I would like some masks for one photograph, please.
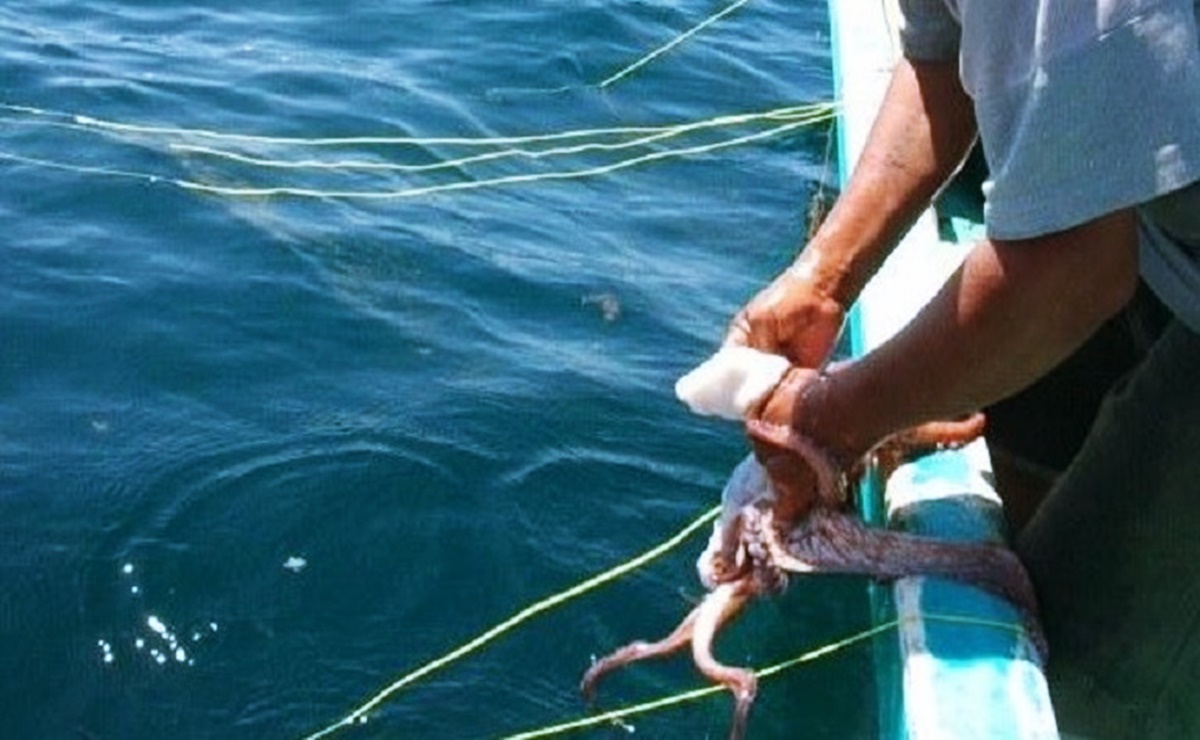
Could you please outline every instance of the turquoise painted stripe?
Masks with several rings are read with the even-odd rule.
[[[873,641],[872,659],[875,675],[877,726],[880,739],[899,740],[906,737],[903,707],[902,668],[897,645],[884,641]],[[881,486],[877,476],[870,472],[855,490],[856,504],[863,519],[873,526],[884,526],[886,516]],[[842,32],[835,0],[830,0],[830,33],[834,100],[844,101],[844,92]],[[880,624],[894,620],[895,614],[891,588],[883,584],[869,583],[867,597],[873,623]],[[839,186],[844,192],[849,177],[851,160],[845,122],[846,111],[843,105],[836,121],[836,137]],[[858,303],[849,309],[846,330],[851,356],[857,357],[867,352]]]

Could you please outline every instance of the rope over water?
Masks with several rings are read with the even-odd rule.
[[[1025,635],[1024,628],[1016,624],[961,615],[929,613],[918,617],[896,618],[810,650],[795,657],[754,672],[759,679],[764,679],[796,667],[839,652],[916,621],[936,622],[993,629]],[[696,689],[554,725],[506,736],[501,740],[531,740],[558,735],[599,725],[618,722],[628,717],[643,714],[726,692],[726,688],[719,684]]]
[[[351,137],[308,139],[251,136],[185,128],[119,124],[57,111],[2,104],[0,108],[34,118],[17,121],[20,125],[42,125],[116,136],[152,137],[148,143],[155,146],[165,145],[168,150],[222,159],[261,168],[305,169],[342,172],[358,169],[416,172],[457,168],[467,164],[510,157],[537,159],[595,151],[617,151],[708,130],[759,123],[778,124],[756,132],[696,145],[654,150],[601,165],[414,186],[390,190],[323,189],[281,185],[255,186],[227,186],[137,170],[79,164],[0,151],[0,160],[63,171],[118,178],[229,197],[290,197],[324,199],[394,200],[526,183],[571,180],[604,175],[652,162],[705,154],[769,138],[833,119],[838,113],[837,103],[825,102],[798,106],[789,106],[758,113],[724,115],[704,120],[654,127],[629,127],[570,131],[539,135],[469,139],[402,137]],[[507,149],[426,165],[413,165],[351,161],[319,162],[308,160],[292,161],[259,157],[186,143],[186,139],[197,137],[229,141],[310,146],[377,144],[422,146],[452,142],[464,146],[490,146],[520,142],[526,144],[561,140],[625,135],[632,133],[643,134],[638,138],[621,142],[593,141],[572,146],[539,150]]]
[[[655,547],[628,561],[525,608],[461,646],[401,677],[369,699],[341,720],[306,737],[305,740],[315,740],[329,735],[341,728],[355,724],[397,691],[490,643],[535,616],[541,613],[609,583],[665,554],[679,545],[695,532],[715,519],[721,511],[718,505],[704,513],[672,537]]]
[[[812,119],[784,124],[764,131],[710,144],[658,151],[608,164],[583,169],[513,175],[480,180],[472,180],[389,191],[364,191],[330,190],[289,187],[229,187],[179,180],[172,181],[183,188],[219,195],[245,197],[284,196],[347,199],[401,199],[447,192],[474,190],[487,187],[554,180],[569,180],[612,173],[645,163],[676,157],[703,154],[772,137],[814,123]]]
[[[717,506],[704,513],[661,544],[615,567],[528,606],[464,644],[402,676],[377,693],[340,720],[307,736],[302,740],[318,740],[357,723],[365,722],[368,714],[402,689],[464,657],[480,649],[542,613],[610,583],[673,550],[719,515],[722,507]],[[962,615],[927,613],[918,617],[896,618],[810,650],[790,659],[756,671],[758,678],[764,679],[818,659],[834,654],[915,621],[939,622],[1007,631],[1019,636],[1025,634],[1024,628],[1017,624]],[[506,736],[503,740],[532,740],[619,721],[629,717],[644,714],[725,692],[724,686],[712,685],[554,725]]]
[[[513,175],[386,190],[329,189],[280,185],[250,186],[221,185],[143,171],[79,164],[0,150],[0,160],[55,170],[133,180],[228,197],[261,197],[286,196],[303,198],[392,200],[523,183],[574,179],[608,174],[634,166],[675,157],[704,154],[782,134],[803,126],[831,120],[837,113],[837,103],[825,102],[804,106],[792,106],[756,114],[722,116],[702,121],[658,127],[628,127],[568,131],[536,135],[468,138],[460,137],[362,136],[307,138],[224,132],[205,129],[120,122],[84,114],[50,110],[27,105],[0,103],[0,109],[19,116],[0,119],[0,125],[35,125],[112,135],[129,144],[147,138],[171,151],[222,159],[255,167],[298,170],[307,169],[343,172],[353,170],[420,172],[457,168],[470,164],[510,157],[535,159],[593,151],[614,151],[648,144],[704,129],[731,126],[760,121],[781,123],[773,128],[721,141],[652,152],[609,163],[577,169]],[[244,145],[318,147],[351,146],[515,146],[617,135],[635,135],[641,138],[625,142],[590,141],[575,146],[536,150],[513,148],[429,164],[402,164],[345,160],[329,162],[278,159],[222,150],[186,141],[221,141]],[[736,0],[590,88],[607,89],[750,2]]]
[[[667,43],[651,52],[597,84],[598,88],[606,88],[619,81],[685,41],[692,36],[725,17],[749,2],[749,0],[737,0],[730,5],[677,36]]]
[[[698,121],[663,126],[605,128],[569,131],[540,135],[470,139],[406,138],[388,139],[374,136],[376,143],[421,145],[454,144],[471,147],[504,144],[539,144],[562,140],[637,135],[634,139],[613,142],[593,141],[571,146],[542,149],[513,148],[473,155],[431,164],[412,165],[360,160],[291,160],[256,157],[226,150],[194,145],[173,143],[169,145],[173,151],[206,155],[261,167],[295,169],[391,170],[409,172],[424,172],[458,167],[508,157],[539,159],[551,156],[570,155],[594,151],[614,151],[641,146],[693,132],[763,121],[804,122],[824,121],[835,112],[835,106],[828,103],[815,103],[806,105],[784,107],[762,112],[726,115]],[[316,139],[293,142],[313,146],[329,141]],[[361,143],[352,138],[343,142]]]
[[[507,136],[471,137],[372,135],[321,137],[273,136],[173,126],[137,124],[107,120],[70,112],[0,102],[0,109],[23,117],[8,117],[0,121],[7,124],[36,125],[69,129],[172,139],[196,139],[248,144],[308,147],[381,146],[457,146],[474,147],[518,145],[607,136],[651,134],[679,129],[684,130],[749,122],[757,120],[788,120],[832,106],[832,102],[818,102],[810,104],[787,106],[761,112],[726,115],[691,123],[662,126],[629,126],[576,129],[551,133]]]

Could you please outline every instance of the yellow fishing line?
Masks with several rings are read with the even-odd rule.
[[[637,143],[645,144],[699,130],[762,121],[785,121],[782,125],[760,132],[702,145],[663,150],[585,169],[524,174],[477,180],[438,184],[386,191],[316,189],[285,186],[244,187],[226,186],[125,169],[82,165],[0,151],[0,159],[59,170],[140,180],[150,184],[168,184],[189,190],[233,197],[258,197],[283,196],[340,199],[402,199],[442,193],[548,180],[567,180],[607,174],[652,161],[712,152],[784,133],[804,125],[811,125],[832,119],[838,111],[837,103],[818,103],[786,107],[764,112],[721,116],[705,120],[663,127],[636,129],[654,132]],[[610,134],[634,130],[627,128],[582,130],[522,138],[527,141],[536,140],[547,141],[584,135]],[[547,154],[524,152],[524,156],[534,157],[576,153],[599,148],[618,149],[637,144],[599,144],[594,142],[576,147],[548,150]],[[1,104],[0,107],[39,116],[69,115],[39,109]],[[461,165],[464,160],[436,164],[435,168]],[[46,121],[46,125],[78,127],[58,121]],[[512,138],[493,138],[468,141],[508,141]],[[498,156],[522,156],[511,152],[492,153]],[[174,132],[195,131],[188,129],[163,129]],[[142,132],[147,127],[125,126]],[[360,138],[344,140],[360,142],[368,139]],[[237,137],[242,135],[220,134],[224,137]],[[263,160],[259,164],[272,164],[272,160]]]
[[[768,130],[723,141],[690,147],[659,151],[608,164],[584,169],[513,175],[480,180],[447,183],[396,190],[366,191],[301,188],[288,186],[240,187],[216,185],[184,180],[171,180],[175,184],[186,189],[233,197],[259,197],[286,196],[307,198],[380,200],[409,198],[447,192],[464,191],[522,183],[579,179],[612,173],[649,162],[678,157],[708,153],[779,135],[817,121],[799,121],[775,127]]]
[[[38,127],[68,130],[93,134],[97,133],[95,128],[83,125],[66,120],[50,120],[29,113],[25,117],[7,116],[0,118],[0,124],[15,127]],[[0,106],[0,109],[11,109],[11,106]]]
[[[785,119],[820,112],[838,104],[830,100],[794,106],[788,106],[765,112],[727,115],[701,122],[658,126],[595,127],[540,134],[486,137],[423,137],[372,135],[329,137],[301,137],[261,135],[193,128],[125,123],[64,111],[1,103],[0,109],[32,117],[30,122],[80,130],[95,130],[176,138],[194,138],[255,144],[322,147],[343,146],[464,146],[469,147],[508,146],[611,136],[646,135],[684,126],[725,125],[760,119]],[[5,119],[14,122],[20,119]]]
[[[684,703],[727,691],[723,685],[713,685],[676,694],[639,704],[589,716],[578,720],[507,736],[502,740],[530,740],[617,721],[629,717]],[[755,672],[759,678],[766,678],[799,665],[839,651],[897,627],[901,620],[893,620],[825,645],[783,662]]]
[[[341,720],[306,737],[305,740],[316,740],[361,720],[373,709],[401,689],[484,646],[540,613],[557,606],[609,583],[663,555],[679,545],[695,532],[715,519],[720,512],[718,505],[701,515],[675,535],[659,545],[626,562],[563,591],[530,605],[461,646],[405,675],[382,690]]]
[[[1006,622],[973,617],[965,615],[939,614],[926,614],[919,617],[896,618],[803,653],[795,657],[754,672],[758,678],[763,679],[841,651],[899,627],[904,624],[921,620],[990,628],[1026,634],[1021,626]],[[532,740],[619,721],[629,717],[639,715],[685,703],[727,691],[721,684],[681,692],[657,699],[550,726],[506,736],[501,740]]]
[[[579,129],[547,134],[489,137],[427,137],[372,135],[329,137],[306,137],[262,135],[173,126],[139,124],[115,121],[64,111],[1,103],[0,109],[36,117],[59,119],[55,122],[60,126],[134,134],[180,138],[193,138],[258,144],[319,147],[330,146],[379,146],[383,145],[420,146],[452,145],[463,146],[491,146],[514,145],[606,135],[641,134],[657,131],[660,127],[622,127]]]
[[[149,184],[167,184],[183,187],[183,181],[139,171],[98,166],[90,166],[26,156],[0,150],[0,160],[20,163],[47,169],[58,170],[81,174],[99,175],[117,178],[136,180]]]
[[[971,626],[976,626],[1012,632],[1019,636],[1028,636],[1027,630],[1022,625],[1005,621],[988,619],[963,615],[929,613],[908,618],[912,621],[922,620],[929,622],[939,622]]]
[[[684,32],[680,34],[664,45],[652,51],[636,61],[608,77],[595,86],[601,88],[606,88],[619,81],[672,49],[709,26],[732,13],[749,2],[749,0],[738,0]]]
[[[569,131],[546,135],[477,138],[467,137],[356,136],[315,138],[274,136],[224,132],[208,129],[135,124],[93,117],[88,115],[18,104],[0,102],[0,109],[32,116],[61,118],[59,125],[75,128],[98,129],[132,134],[186,137],[265,144],[280,144],[306,146],[387,145],[413,145],[420,146],[453,145],[469,146],[512,145],[592,136],[599,132],[646,133],[648,129],[635,127],[619,129]],[[592,86],[601,89],[607,88],[630,75],[747,4],[749,0],[736,1],[710,16]],[[567,87],[549,91],[564,91],[572,88]]]
[[[288,160],[261,158],[213,148],[182,144],[173,144],[169,147],[176,152],[202,155],[265,168],[335,170],[389,171],[411,173],[417,173],[459,168],[468,165],[514,157],[534,160],[552,156],[579,154],[594,151],[612,151],[641,146],[678,135],[677,130],[673,129],[625,142],[616,143],[594,142],[568,147],[557,147],[543,150],[509,149],[427,164],[416,165],[358,160]]]
[[[477,180],[421,186],[397,190],[339,190],[282,186],[240,187],[219,185],[131,170],[82,165],[22,155],[0,150],[0,159],[51,169],[139,180],[151,184],[167,184],[188,190],[230,197],[261,197],[282,196],[323,199],[356,199],[375,200],[404,199],[449,192],[475,190],[498,186],[545,181],[580,179],[607,174],[654,161],[708,153],[779,135],[798,128],[834,118],[836,109],[830,107],[829,112],[778,126],[767,130],[722,141],[689,147],[663,150],[585,169],[522,174]]]
[[[630,140],[615,142],[595,141],[571,146],[534,150],[515,148],[480,154],[434,163],[417,165],[358,160],[292,160],[264,158],[211,147],[173,143],[168,146],[174,151],[208,156],[266,168],[394,171],[414,173],[454,168],[504,158],[517,157],[536,160],[552,156],[572,155],[598,151],[616,151],[645,145],[698,131],[764,121],[808,121],[813,122],[825,120],[836,108],[828,102],[803,106],[794,106],[757,113],[722,116],[694,122],[644,129],[647,134]],[[610,136],[616,133],[627,134],[631,129],[592,129],[591,134],[595,136]],[[542,143],[559,138],[562,134],[551,134],[540,137],[528,137],[526,141]]]

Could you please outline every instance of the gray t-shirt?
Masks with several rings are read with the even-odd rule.
[[[1124,207],[1141,206],[1141,272],[1149,284],[1193,330],[1200,331],[1200,185],[1194,185],[1200,178],[1200,43],[1197,32],[1200,0],[899,0],[905,17],[900,40],[908,58],[930,60],[958,59],[964,87],[973,100],[990,178],[984,186],[988,235],[998,239],[1027,238],[1063,230]]]

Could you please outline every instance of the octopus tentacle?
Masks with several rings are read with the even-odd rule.
[[[741,512],[743,546],[749,560],[751,577],[758,593],[777,593],[783,591],[787,585],[786,569],[774,560],[771,548],[771,540],[777,537],[773,523],[774,511],[769,509],[764,511],[749,505]]]
[[[938,451],[960,448],[982,436],[986,423],[985,414],[977,412],[959,420],[929,422],[891,435],[875,446],[855,467],[851,474],[851,479],[860,477],[866,464],[874,460],[879,469],[881,477],[886,480],[901,464]]]
[[[670,635],[657,642],[633,642],[594,662],[581,680],[580,691],[588,702],[593,701],[598,683],[606,674],[633,662],[670,655],[691,643],[694,664],[706,677],[727,687],[734,696],[735,708],[730,737],[737,740],[743,737],[749,712],[757,692],[757,678],[752,670],[724,665],[713,656],[713,645],[717,632],[738,614],[748,601],[760,592],[754,578],[747,576],[736,581],[720,584],[690,613]]]
[[[773,525],[773,512],[765,512],[764,517],[765,522],[763,543],[769,554],[771,561],[778,567],[785,571],[796,573],[810,573],[818,571],[820,564],[804,559],[800,556],[795,554],[782,543],[779,528]]]
[[[817,511],[801,526],[793,530],[785,547],[789,554],[811,564],[821,572],[871,574],[885,579],[914,575],[937,575],[969,581],[1011,600],[1018,605],[1036,612],[1036,599],[1030,582],[1014,553],[1000,544],[950,541],[887,530],[869,528],[853,516],[837,512]]]
[[[699,615],[706,609],[713,609],[710,603],[711,593],[684,618],[682,622],[666,637],[656,642],[636,641],[622,647],[604,657],[594,661],[581,680],[580,691],[586,701],[590,703],[594,700],[597,684],[605,675],[628,664],[651,658],[665,657],[680,650],[692,641],[695,624]]]
[[[744,737],[747,718],[757,692],[757,678],[753,671],[743,668],[727,666],[717,661],[712,652],[712,647],[717,631],[734,617],[757,592],[752,580],[748,578],[739,581],[724,584],[709,595],[703,608],[697,612],[692,639],[692,652],[695,665],[707,677],[726,686],[734,696],[735,708],[730,734],[731,740],[739,740]]]
[[[750,565],[743,556],[743,512],[739,512],[727,521],[721,522],[717,530],[717,549],[709,556],[707,573],[701,575],[706,587],[711,590],[721,583],[737,580],[745,575]]]
[[[1008,600],[1020,611],[1029,636],[1043,658],[1047,655],[1046,642],[1037,618],[1038,606],[1032,585],[1025,570],[1014,553],[1002,544],[955,542],[887,530],[870,529],[851,515],[835,512],[819,511],[813,513],[805,523],[790,532],[786,544],[780,541],[777,528],[768,527],[766,543],[776,565],[789,570],[798,565],[806,571],[870,575],[881,579],[920,575],[941,576],[975,585]]]
[[[960,448],[980,437],[987,422],[983,413],[975,413],[961,420],[929,422],[891,435],[875,446],[848,471],[841,468],[834,456],[813,441],[790,426],[772,423],[759,419],[747,419],[746,426],[747,434],[754,440],[794,452],[810,466],[817,479],[817,499],[825,505],[841,506],[847,500],[849,484],[863,475],[867,462],[874,461],[879,465],[884,478],[888,477],[899,465],[935,451]]]
[[[918,455],[938,449],[947,449],[959,447],[975,440],[983,434],[986,424],[986,416],[981,412],[976,412],[961,419],[929,422],[894,434],[889,439],[902,445],[909,455]]]
[[[822,504],[829,506],[842,506],[848,498],[848,477],[832,456],[811,440],[788,425],[782,425],[751,418],[746,421],[746,430],[751,439],[794,452],[809,465],[816,477],[817,497]]]

